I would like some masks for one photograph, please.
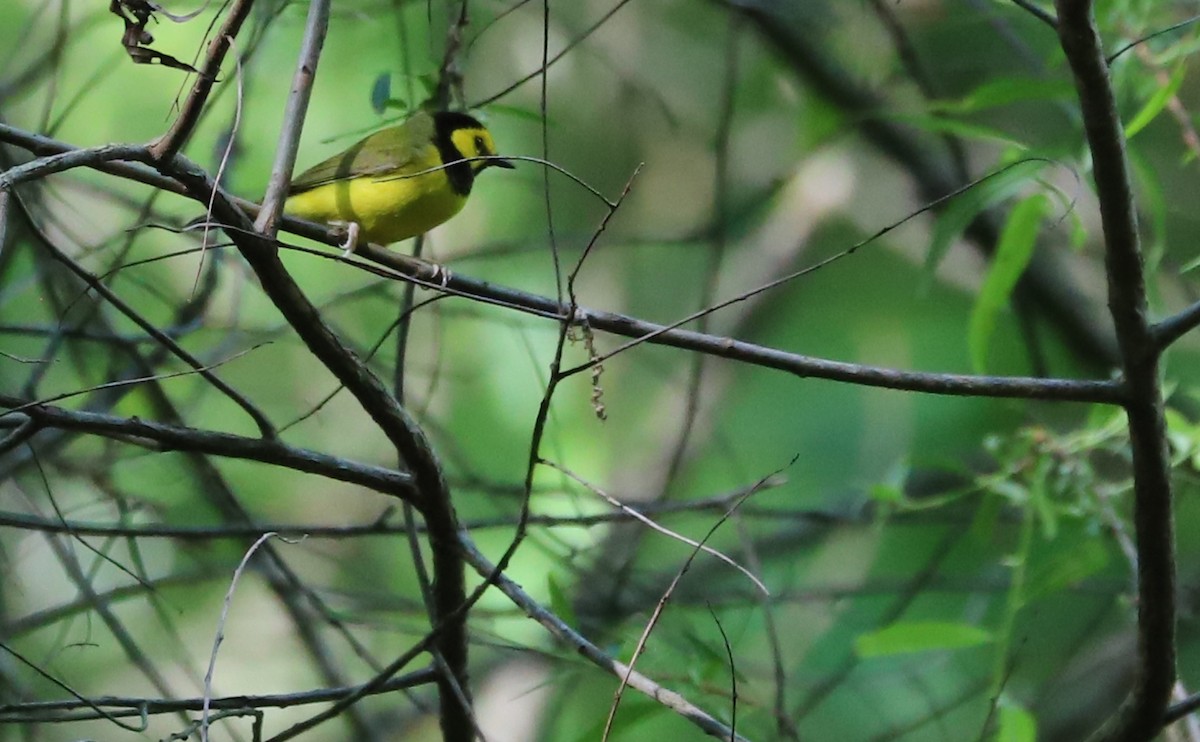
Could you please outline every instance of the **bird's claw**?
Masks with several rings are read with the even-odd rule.
[[[342,259],[348,258],[356,251],[360,232],[360,225],[356,222],[349,222],[346,226],[346,241],[342,246],[343,250]]]

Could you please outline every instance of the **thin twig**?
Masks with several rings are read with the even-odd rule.
[[[276,235],[278,217],[282,210],[295,164],[302,130],[320,57],[328,27],[330,0],[312,0],[309,9],[305,33],[283,118],[283,122],[274,163],[263,200],[262,207],[255,221],[255,229],[272,238]]]
[[[224,638],[225,628],[234,593],[241,576],[244,572],[251,557],[271,538],[278,534],[268,532],[259,537],[245,552],[234,572],[226,591],[211,648],[208,666],[204,677],[202,713],[199,729],[202,742],[208,742],[208,733],[212,682],[215,671],[217,655]]]
[[[1200,15],[1193,16],[1130,42],[1111,54],[1106,58],[1106,62],[1111,65],[1116,59],[1128,51],[1158,37],[1200,22]]]
[[[574,472],[553,462],[542,459],[539,463],[557,470],[586,489],[650,529],[705,553],[732,567],[749,579],[764,596],[770,596],[770,591],[759,577],[727,555],[703,543],[687,537],[663,526],[588,482]],[[762,485],[756,485],[756,490]]]
[[[237,36],[253,5],[253,0],[235,0],[222,26],[209,43],[205,60],[199,70],[199,74],[179,115],[168,130],[149,146],[153,160],[163,163],[169,162],[182,148],[199,121],[200,115],[213,85],[216,81],[225,56],[232,47],[233,40]]]
[[[1058,21],[1053,15],[1038,6],[1030,0],[1012,0],[1014,4],[1053,29],[1058,29]]]
[[[379,518],[366,525],[330,525],[325,523],[291,524],[279,522],[209,525],[104,523],[54,518],[0,511],[0,527],[43,532],[144,539],[160,538],[184,541],[204,541],[255,538],[269,531],[288,537],[308,537],[314,539],[351,539],[363,536],[404,534],[409,528],[406,524],[393,522],[390,518]],[[627,522],[654,515],[661,517],[708,512],[723,512],[746,492],[744,488],[730,494],[682,502],[647,503],[636,508],[575,516],[530,514],[527,524],[550,527],[569,526],[586,527],[605,524]],[[765,520],[773,523],[798,521],[825,525],[860,526],[870,521],[866,515],[840,514],[821,511],[745,507],[738,513],[743,517]],[[512,527],[515,522],[510,515],[463,520],[462,527],[469,532]],[[428,529],[418,522],[415,527],[418,533],[426,533]],[[379,481],[373,489],[386,491],[388,486]],[[776,487],[784,483],[778,479],[766,485]],[[405,478],[405,474],[388,472],[394,477]]]
[[[626,673],[614,694],[614,698],[606,722],[602,739],[606,741],[612,728],[618,707],[629,678],[633,673],[637,660],[643,652],[651,634],[667,604],[678,586],[707,542],[716,532],[737,510],[745,501],[757,492],[780,472],[776,472],[761,479],[713,523],[705,535],[693,548],[690,554],[677,571],[659,599],[633,651]]]
[[[729,666],[730,676],[730,727],[732,734],[736,736],[737,720],[738,687],[736,662],[732,646],[728,636],[716,612],[711,605],[707,605],[709,612],[721,636]]]
[[[488,579],[494,579],[495,586],[531,618],[548,630],[550,634],[593,664],[662,705],[672,710],[710,736],[729,741],[748,742],[742,735],[734,735],[731,729],[683,697],[609,656],[527,594],[519,585],[502,573],[498,573],[495,566],[480,552],[472,541],[464,535],[459,541],[468,563],[475,569],[476,573]]]

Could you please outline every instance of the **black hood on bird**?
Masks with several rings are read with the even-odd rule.
[[[441,111],[433,114],[435,128],[434,141],[443,163],[447,164],[446,171],[447,177],[454,191],[464,196],[469,194],[473,184],[475,172],[469,162],[464,161],[465,156],[453,143],[452,134],[460,129],[483,128],[482,124],[475,118],[465,113],[449,111]]]

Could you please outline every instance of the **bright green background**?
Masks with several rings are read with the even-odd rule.
[[[708,357],[689,445],[671,482],[666,467],[684,427],[691,354],[643,345],[607,361],[599,381],[608,420],[595,419],[586,374],[558,388],[541,454],[624,502],[707,499],[777,476],[710,540],[768,584],[779,653],[772,650],[763,601],[746,578],[708,556],[699,556],[669,602],[638,668],[728,722],[730,668],[709,603],[731,642],[738,678],[737,729],[754,740],[776,739],[774,660],[782,665],[786,714],[804,739],[1030,739],[1026,711],[1034,714],[1041,739],[1076,739],[1119,700],[1132,657],[1129,569],[1106,518],[1127,516],[1121,434],[1082,443],[1072,433],[1110,418],[1080,405],[939,397],[849,386]],[[875,151],[752,30],[715,3],[629,3],[549,70],[544,151],[538,77],[482,111],[503,154],[543,155],[613,198],[643,162],[631,192],[580,273],[577,296],[585,306],[671,323],[701,307],[720,229],[726,233],[715,297],[725,299],[842,251],[920,207],[906,173]],[[1072,274],[1104,321],[1100,237],[1076,112],[1052,32],[1007,3],[885,2],[907,30],[943,107],[922,101],[868,3],[803,3],[832,63],[894,102],[881,117],[964,130],[971,173],[981,176],[1024,151],[1059,160],[1021,184],[1021,196],[1056,186],[1075,206],[1052,200],[1038,249],[1069,249]],[[936,221],[925,215],[821,270],[711,316],[709,331],[805,355],[918,370],[972,372],[969,333],[986,267],[970,246],[956,242],[934,270],[925,265]],[[558,328],[512,311],[448,298],[417,313],[407,360],[409,401],[442,455],[463,522],[513,518]],[[119,44],[121,24],[97,3],[14,0],[0,4],[0,115],[6,123],[82,146],[151,140],[165,129],[190,78],[168,67],[131,64]],[[690,548],[635,526],[534,527],[509,575],[624,661]],[[549,296],[556,290],[550,242],[573,267],[606,208],[568,179],[550,174],[551,240],[542,169],[524,162],[515,172],[487,171],[463,213],[430,235],[425,254],[457,273]],[[373,111],[371,91],[380,75],[391,74],[393,96],[418,99],[441,58],[446,12],[435,3],[337,2],[304,131],[299,166],[304,168],[403,113]],[[529,722],[539,740],[599,740],[616,681],[555,644],[499,595],[488,595],[474,615],[473,668],[482,724],[493,741]],[[46,483],[34,466],[4,464],[0,510],[51,514],[50,497],[72,519],[115,522],[121,498],[141,522],[218,523],[182,456],[81,439],[45,455]],[[239,547],[235,542],[89,541],[121,565],[154,578],[181,574],[186,584],[121,601],[117,612],[181,697],[196,696]],[[281,425],[300,417],[335,388],[227,250],[216,300],[183,345],[211,363],[247,351],[218,372]],[[6,637],[5,624],[77,597],[41,535],[0,528],[4,570],[0,636],[82,694],[157,695],[89,612]],[[221,135],[239,117],[227,185],[248,198],[263,190],[304,23],[305,4],[262,5],[238,43],[244,66],[227,65],[212,106],[185,154],[215,169]],[[425,631],[411,556],[401,537],[280,543],[277,547],[382,663]],[[126,263],[196,246],[196,238],[137,226],[181,223],[201,207],[164,194],[140,217],[149,188],[75,171],[27,191],[34,217],[87,266],[104,272],[130,239]],[[1194,293],[1180,267],[1194,259],[1196,167],[1171,116],[1159,115],[1132,142],[1158,316],[1182,307]],[[253,574],[238,585],[218,663],[217,693],[283,693],[321,685],[279,605]],[[216,460],[243,505],[264,523],[369,524],[395,504],[372,492],[262,465]],[[541,64],[542,7],[473,2],[465,71],[467,104],[488,98]],[[395,319],[401,287],[345,265],[295,252],[286,265],[337,330],[364,355]],[[13,328],[56,323],[30,240],[18,236],[0,280],[0,350],[19,357],[41,358],[49,339]],[[345,393],[284,434],[286,442],[391,467],[395,453]],[[163,324],[191,294],[199,260],[193,254],[124,269],[110,285],[150,319]],[[1197,43],[1190,26],[1115,64],[1122,108],[1132,120]],[[247,416],[192,376],[163,382],[190,425],[254,435]],[[612,740],[701,739],[696,728],[630,690],[624,696]],[[113,372],[104,346],[70,343],[36,390],[41,397],[103,383]],[[538,470],[532,512],[563,516],[611,511],[596,495],[549,468]],[[1111,46],[1181,20],[1170,6],[1108,2],[1101,26]],[[984,360],[989,373],[1034,373],[1014,317],[1002,300]],[[1048,317],[1034,320],[1051,375],[1103,378],[1106,367],[1065,347]],[[435,739],[435,725],[399,696],[363,706],[396,739]],[[155,23],[153,48],[188,61],[201,45],[212,11],[187,24]],[[612,4],[554,4],[550,54],[591,27]],[[1193,482],[1186,461],[1180,475],[1181,578],[1193,584]],[[21,689],[3,700],[65,698],[61,690],[17,665],[0,663],[3,678]],[[119,739],[135,735],[98,722],[38,728],[38,740]],[[727,183],[716,183],[721,99],[735,74]],[[1191,393],[1194,342],[1186,338],[1166,364],[1178,399]],[[711,510],[658,519],[689,538],[703,538],[720,515]],[[1182,679],[1196,681],[1191,611],[1182,618]],[[509,525],[472,533],[487,554],[498,557],[512,534]],[[155,409],[134,391],[113,412],[153,418]],[[371,673],[339,639],[330,640],[357,682]],[[7,362],[2,391],[18,393],[31,369]],[[105,562],[91,579],[99,590],[131,580]],[[396,361],[391,339],[370,362],[386,380]],[[277,732],[307,712],[270,710],[265,728]],[[349,728],[333,722],[304,738],[346,740]],[[155,717],[147,739],[178,730],[178,718]],[[985,97],[1010,78],[1014,97],[994,106]],[[919,499],[901,501],[895,488],[908,474]],[[588,359],[579,341],[567,347],[567,366]],[[42,71],[19,90],[7,85],[32,66]],[[1180,101],[1190,107],[1197,93],[1185,75]],[[597,333],[601,353],[624,341]],[[244,718],[220,733],[249,736]],[[96,557],[67,539],[85,565]],[[9,725],[0,740],[27,738]],[[1181,419],[1177,446],[1192,440]]]

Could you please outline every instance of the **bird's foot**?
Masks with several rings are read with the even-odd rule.
[[[346,241],[342,246],[343,250],[342,257],[344,259],[350,257],[357,249],[360,230],[360,225],[356,222],[349,222],[346,226],[346,232],[347,234]]]

